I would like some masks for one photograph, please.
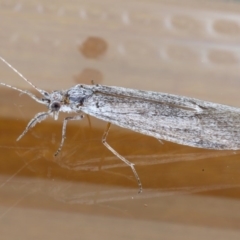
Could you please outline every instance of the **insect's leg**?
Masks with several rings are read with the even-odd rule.
[[[29,129],[34,127],[37,123],[39,123],[44,120],[49,116],[50,112],[41,112],[37,114],[36,114],[34,118],[29,122],[26,128],[22,134],[17,138],[17,142],[18,141],[27,133]]]
[[[95,86],[99,86],[100,85],[94,82],[96,81],[92,80],[91,80],[91,84]]]
[[[106,142],[107,136],[109,132],[111,124],[112,123],[108,123],[107,126],[107,127],[104,133],[102,138],[102,142],[108,149],[109,150],[120,159],[126,164],[131,167],[132,170],[138,183],[139,188],[139,192],[137,193],[141,193],[142,191],[142,185],[139,177],[135,169],[134,164],[129,161],[122,156],[117,152]]]
[[[66,126],[68,121],[71,120],[81,120],[83,117],[83,115],[76,115],[78,116],[70,117],[66,117],[64,120],[62,130],[62,137],[60,145],[58,149],[54,155],[55,156],[57,156],[61,150],[63,146],[66,136]]]
[[[156,139],[162,144],[164,144],[164,142],[160,139]]]
[[[90,117],[87,113],[86,115],[88,120],[90,130],[92,131],[92,126],[91,122]]]

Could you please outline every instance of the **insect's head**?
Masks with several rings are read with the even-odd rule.
[[[49,111],[56,121],[58,119],[58,115],[61,110],[62,112],[62,108],[64,108],[66,104],[66,99],[65,94],[61,91],[54,91],[51,93],[44,92],[44,97],[41,99],[44,104],[48,106]]]
[[[0,61],[4,62],[5,64],[15,72],[26,82],[30,85],[42,95],[42,97],[39,97],[30,92],[26,90],[23,90],[13,86],[3,83],[0,82],[0,85],[13,89],[24,94],[26,94],[37,102],[41,104],[43,104],[47,106],[49,110],[45,115],[45,116],[49,115],[53,116],[55,120],[57,120],[59,112],[61,111],[70,112],[71,108],[67,105],[69,105],[69,97],[66,91],[55,91],[51,93],[48,93],[48,92],[37,87],[28,80],[22,74],[3,58],[0,55]],[[42,117],[42,114],[38,115]]]

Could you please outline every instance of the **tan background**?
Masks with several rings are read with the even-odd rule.
[[[61,154],[57,159],[53,157],[61,138],[62,115],[59,121],[47,120],[34,128],[19,142],[14,141],[24,129],[28,121],[38,112],[45,109],[26,96],[20,96],[15,90],[0,87],[0,239],[107,239],[176,239],[240,239],[240,213],[240,160],[238,152],[197,149],[170,143],[160,144],[157,140],[116,127],[110,132],[109,142],[117,151],[136,164],[136,169],[142,181],[144,190],[142,194],[137,195],[137,185],[130,169],[101,145],[101,138],[106,123],[91,118],[92,130],[88,125],[86,117],[82,122],[69,124],[67,131],[67,139]],[[26,77],[39,87],[48,91],[68,88],[78,83],[89,83],[92,79],[98,83],[178,94],[240,107],[239,98],[240,76],[240,4],[236,1],[139,1],[72,1],[0,1],[0,54]],[[3,63],[0,63],[1,81],[23,89],[32,90],[25,82]]]

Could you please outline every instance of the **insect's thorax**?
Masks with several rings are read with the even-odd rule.
[[[66,96],[68,98],[69,104],[83,104],[84,100],[91,96],[93,93],[94,92],[88,89],[86,89],[81,85],[77,85],[71,88],[67,91]]]

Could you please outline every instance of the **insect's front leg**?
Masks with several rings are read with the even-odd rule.
[[[139,188],[139,192],[137,193],[141,193],[142,191],[142,185],[139,177],[135,169],[134,164],[129,161],[126,159],[112,148],[106,141],[107,137],[108,134],[110,129],[111,123],[108,123],[107,126],[107,128],[104,133],[102,138],[102,142],[108,149],[109,150],[120,159],[126,164],[131,167],[131,168],[138,183]]]
[[[37,123],[39,123],[44,120],[49,116],[50,112],[41,112],[37,114],[36,114],[34,118],[29,122],[26,128],[22,134],[17,138],[17,142],[18,141],[27,133],[29,129],[34,127]]]
[[[64,119],[62,131],[62,137],[60,145],[58,149],[54,155],[55,156],[57,156],[61,150],[63,146],[66,136],[66,126],[68,121],[71,120],[80,120],[85,116],[81,115],[79,116],[78,114],[77,116],[71,117],[67,117]]]

